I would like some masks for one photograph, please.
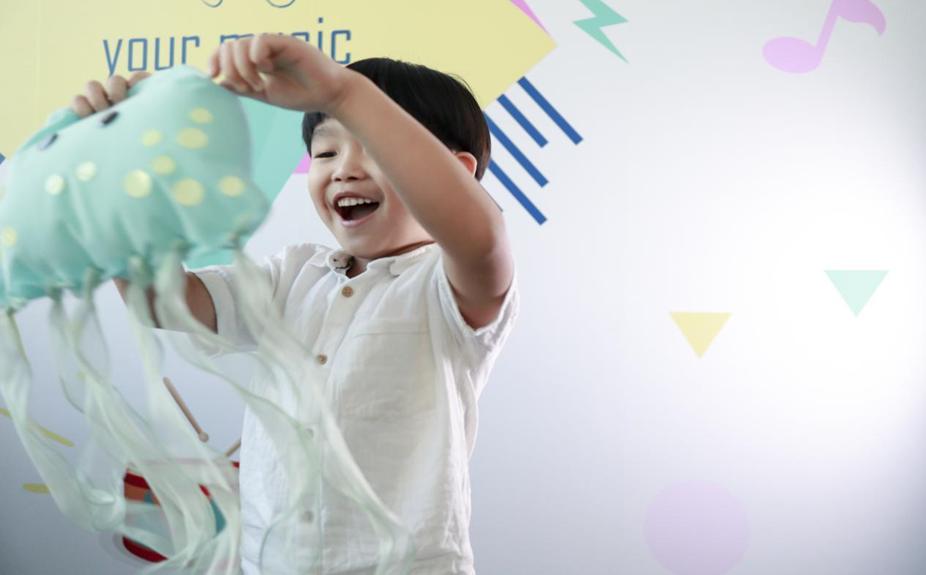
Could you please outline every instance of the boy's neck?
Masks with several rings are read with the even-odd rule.
[[[358,276],[366,270],[366,267],[370,260],[362,259],[363,258],[352,257],[350,266],[345,274],[348,278],[352,278]]]
[[[389,253],[381,255],[377,258],[368,259],[355,256],[351,256],[351,264],[346,273],[348,278],[353,278],[363,273],[371,261],[385,257],[391,257],[401,255],[415,250],[423,246],[434,243],[434,240],[426,240],[401,247]]]

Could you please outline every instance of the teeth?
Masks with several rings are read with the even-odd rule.
[[[338,201],[337,204],[338,207],[349,207],[363,204],[376,203],[372,200],[363,198],[349,197],[351,198],[343,198]]]

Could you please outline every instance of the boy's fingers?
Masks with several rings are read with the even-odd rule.
[[[81,118],[92,115],[94,111],[88,100],[82,94],[74,97],[71,103],[71,109]]]
[[[245,81],[248,83],[253,91],[258,92],[263,90],[262,80],[254,64],[250,58],[250,50],[251,38],[245,38],[234,43],[232,49],[233,57],[237,70]]]
[[[94,111],[98,112],[108,108],[111,104],[107,98],[102,85],[97,81],[89,81],[86,86],[86,96]]]
[[[273,51],[271,45],[272,34],[261,33],[250,45],[250,59],[255,65],[258,71],[265,73],[269,73],[273,71],[274,67],[271,56]]]
[[[121,102],[126,98],[128,87],[128,83],[126,79],[118,75],[114,75],[107,80],[106,91],[108,98],[114,104]]]
[[[86,117],[100,111],[110,108],[113,104],[123,101],[127,96],[128,88],[150,76],[149,72],[136,72],[127,80],[119,75],[114,75],[107,80],[105,90],[103,85],[97,81],[91,81],[86,84],[85,95],[79,95],[73,98],[70,107],[79,117]]]
[[[219,74],[220,70],[220,61],[221,45],[214,50],[209,58],[208,63],[208,71],[210,78],[215,78]]]
[[[221,45],[220,63],[225,82],[224,83],[230,85],[235,91],[244,93],[249,91],[247,82],[241,78],[236,66],[233,53],[234,47],[234,41],[228,42]]]
[[[142,71],[138,71],[133,74],[127,81],[129,89],[138,83],[152,75],[148,72]]]

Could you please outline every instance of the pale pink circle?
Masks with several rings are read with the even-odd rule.
[[[646,539],[652,553],[659,563],[675,575],[724,575],[740,562],[745,554],[750,536],[748,519],[745,509],[737,499],[722,487],[711,483],[691,481],[672,485],[661,492],[649,507],[645,525]]]

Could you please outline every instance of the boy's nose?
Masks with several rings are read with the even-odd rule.
[[[363,167],[363,161],[362,152],[354,151],[344,152],[340,157],[340,160],[332,176],[335,181],[340,181],[354,179],[361,179],[365,177],[366,173]]]

